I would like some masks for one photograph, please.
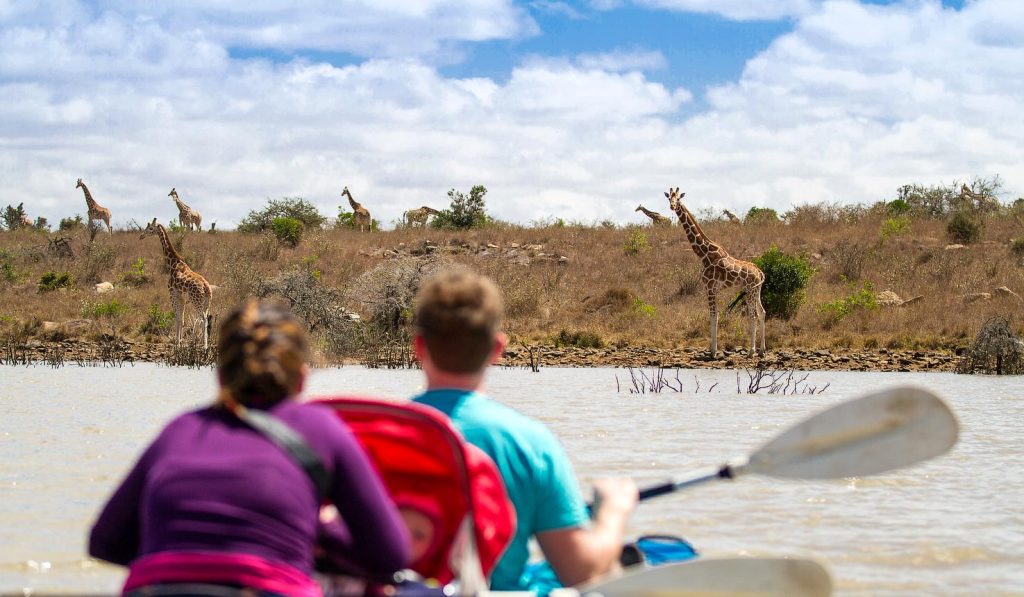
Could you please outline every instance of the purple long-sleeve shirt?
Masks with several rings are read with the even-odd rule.
[[[312,553],[318,530],[319,499],[311,479],[280,447],[221,408],[207,408],[183,414],[168,424],[144,453],[102,510],[90,534],[89,553],[94,557],[126,566],[139,556],[166,551],[207,551],[249,554],[290,565],[309,574],[313,568]],[[335,533],[328,542],[334,557],[353,563],[370,574],[388,575],[406,566],[409,554],[406,534],[400,518],[383,485],[353,435],[326,406],[284,400],[269,411],[298,432],[321,458],[334,477],[329,497],[338,509],[349,533]]]

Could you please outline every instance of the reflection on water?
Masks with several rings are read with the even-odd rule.
[[[817,409],[886,385],[911,383],[931,388],[949,400],[961,421],[961,442],[950,454],[925,464],[874,478],[796,482],[755,477],[697,488],[643,503],[632,518],[630,533],[676,533],[689,538],[704,554],[813,555],[829,564],[840,595],[919,594],[953,595],[1013,593],[1024,588],[1024,430],[1024,400],[1020,398],[1019,379],[944,374],[811,372],[809,384],[831,384],[825,394],[812,396],[737,395],[735,371],[685,371],[679,377],[702,392],[638,395],[616,392],[616,375],[628,385],[628,372],[612,369],[545,369],[538,373],[521,370],[494,370],[490,378],[491,394],[552,426],[567,447],[582,483],[602,475],[632,475],[642,486],[744,454]],[[179,412],[211,401],[214,387],[213,372],[165,368],[149,364],[121,369],[62,367],[0,368],[0,592],[115,592],[123,579],[124,570],[85,558],[85,534],[102,502],[162,424]],[[308,394],[348,393],[400,397],[422,389],[419,372],[345,368],[314,371]]]

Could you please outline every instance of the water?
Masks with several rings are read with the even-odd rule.
[[[831,384],[824,394],[791,396],[737,395],[735,371],[685,371],[680,374],[688,392],[637,396],[625,393],[630,374],[617,369],[544,369],[540,373],[498,369],[489,374],[491,395],[551,426],[565,444],[582,484],[603,475],[631,475],[643,486],[748,453],[790,425],[821,408],[882,387],[906,382],[933,389],[949,400],[961,422],[961,441],[948,455],[911,468],[875,477],[829,481],[785,481],[754,476],[695,488],[642,503],[631,520],[630,533],[674,533],[687,537],[706,555],[789,555],[819,558],[831,569],[839,595],[909,595],[1024,594],[1024,408],[1019,379],[946,374],[811,372],[807,381],[813,385]],[[0,593],[114,593],[124,578],[124,569],[95,562],[85,557],[85,538],[96,512],[145,445],[173,414],[208,403],[214,394],[214,373],[143,365],[119,369],[64,367],[0,368]],[[345,368],[313,371],[307,394],[354,393],[375,396],[407,396],[423,388],[420,372]],[[624,391],[616,392],[616,375]]]

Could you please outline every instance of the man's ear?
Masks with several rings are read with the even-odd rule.
[[[301,373],[296,383],[296,386],[293,392],[293,395],[297,395],[301,393],[304,389],[305,383],[310,373],[310,367],[304,363],[301,368]]]
[[[415,333],[412,340],[414,354],[415,358],[422,364],[429,355],[424,337],[420,333]]]
[[[496,336],[494,346],[490,360],[490,364],[495,364],[501,360],[508,343],[508,338],[503,332],[499,332]]]

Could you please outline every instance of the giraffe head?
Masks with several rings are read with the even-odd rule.
[[[149,223],[147,225],[140,235],[140,239],[144,238],[147,236],[152,235],[157,233],[157,226],[158,228],[157,218],[153,218],[153,220]]]
[[[677,210],[680,204],[682,198],[686,193],[679,193],[679,187],[675,187],[674,189],[670,187],[668,192],[663,193],[668,198],[670,207],[673,211]]]
[[[638,212],[643,211],[643,209],[642,205],[638,205],[638,207],[633,211]]]
[[[76,185],[76,189],[79,188],[84,188],[84,184],[81,178],[78,178],[77,181]]]
[[[347,187],[346,185],[343,189],[342,193],[341,191],[341,196],[351,196]]]
[[[176,201],[178,199],[178,195],[176,192],[176,188],[172,188],[168,195],[169,197],[173,197]]]

